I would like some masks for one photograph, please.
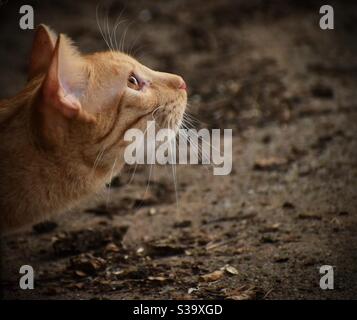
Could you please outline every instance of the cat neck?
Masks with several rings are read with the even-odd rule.
[[[2,221],[6,228],[13,226],[25,225],[31,223],[73,207],[88,194],[94,191],[104,184],[105,177],[100,177],[87,166],[71,161],[70,155],[63,155],[59,163],[50,153],[46,153],[37,146],[30,119],[35,98],[40,86],[40,81],[36,80],[28,85],[25,89],[13,98],[0,102],[0,135],[2,139],[0,146],[0,175],[1,179],[0,190],[0,212],[9,212],[5,214],[7,221]]]

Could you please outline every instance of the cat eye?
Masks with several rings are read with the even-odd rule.
[[[139,81],[134,75],[130,75],[128,79],[128,87],[130,87],[132,89],[136,90],[140,90],[140,85]]]

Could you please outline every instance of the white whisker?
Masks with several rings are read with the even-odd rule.
[[[107,33],[109,38],[110,48],[111,51],[114,51],[113,43],[112,38],[110,31],[109,22],[109,10],[107,9],[106,21],[106,25]]]
[[[97,168],[97,167],[102,159],[103,156],[105,151],[105,146],[103,146],[103,147],[98,154],[99,155],[97,155],[92,168],[91,173],[92,177],[94,175]]]
[[[123,22],[124,24],[126,20],[124,20],[120,21],[120,19],[124,9],[123,9],[120,14],[118,18],[116,20],[114,26],[112,30],[112,34],[114,39],[115,49],[117,51],[119,51],[117,40],[117,30],[120,24],[121,25]]]
[[[110,50],[111,50],[110,46],[106,38],[103,30],[99,21],[100,20],[98,11],[99,9],[99,3],[96,7],[96,19],[97,25],[99,29],[100,33],[102,37],[109,49]]]
[[[106,207],[108,207],[110,199],[110,191],[113,177],[114,171],[117,161],[117,157],[118,158],[117,156],[114,161],[113,165],[111,169],[110,177],[109,182],[107,194]]]
[[[171,163],[173,180],[174,184],[175,191],[176,205],[176,213],[178,216],[179,212],[179,201],[178,190],[176,172],[176,159],[174,159],[174,148],[172,143],[176,140],[173,139],[168,141],[170,145]],[[170,130],[171,129],[169,123],[168,126],[168,130]],[[172,125],[171,126],[172,128]]]

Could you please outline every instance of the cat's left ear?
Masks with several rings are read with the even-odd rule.
[[[73,118],[79,115],[87,116],[81,105],[80,98],[83,94],[86,80],[86,65],[83,58],[67,37],[61,34],[58,38],[56,44],[50,65],[42,87],[42,91],[45,108],[51,108],[57,111],[67,118]]]

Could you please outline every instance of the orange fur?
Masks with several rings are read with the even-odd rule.
[[[186,105],[187,98],[182,78],[175,75],[154,71],[144,66],[128,55],[112,51],[83,55],[74,47],[70,39],[63,35],[56,36],[47,26],[40,25],[37,30],[33,45],[28,85],[14,97],[0,102],[0,178],[0,231],[5,232],[33,223],[65,211],[74,206],[101,188],[109,178],[115,162],[114,174],[118,173],[124,165],[123,155],[126,144],[123,140],[124,132],[131,128],[145,129],[147,121],[152,120],[153,110],[160,126],[170,125],[175,128],[179,127]],[[130,87],[128,80],[133,73],[146,84],[140,90]],[[103,156],[100,161],[96,161],[98,156],[103,151]]]

